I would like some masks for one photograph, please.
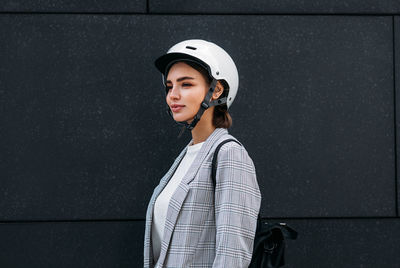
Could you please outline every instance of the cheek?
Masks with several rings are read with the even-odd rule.
[[[190,91],[185,92],[187,93],[185,97],[186,101],[192,105],[196,106],[200,105],[204,98],[205,94],[204,95],[204,91],[202,88],[198,88],[194,89],[194,88]]]

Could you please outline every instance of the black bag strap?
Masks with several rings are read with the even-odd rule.
[[[217,163],[217,159],[218,153],[220,149],[225,143],[233,141],[237,143],[242,146],[240,142],[234,139],[229,139],[222,141],[216,148],[213,156],[212,163],[212,172],[211,176],[213,181],[214,189],[216,185],[216,179]]]

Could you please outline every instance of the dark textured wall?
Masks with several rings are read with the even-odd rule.
[[[0,8],[0,267],[141,267],[145,210],[153,189],[190,137],[187,133],[177,140],[179,130],[166,114],[160,75],[153,65],[153,60],[176,42],[191,38],[207,39],[220,45],[231,54],[238,66],[240,77],[239,93],[231,110],[234,124],[230,132],[244,144],[255,163],[263,196],[262,215],[267,221],[286,221],[299,232],[299,240],[287,242],[287,267],[399,267],[400,223],[397,145],[399,124],[400,56],[400,6],[398,1],[320,1],[309,3],[302,1],[121,1],[2,1]]]

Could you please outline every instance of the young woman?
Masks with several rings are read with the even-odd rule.
[[[234,100],[238,87],[238,73],[232,58],[219,46],[203,40],[186,40],[175,45],[164,55],[156,60],[155,65],[161,73],[166,87],[166,100],[168,111],[174,120],[191,131],[192,139],[182,151],[155,189],[149,203],[147,213],[144,246],[144,267],[222,267],[227,268],[246,267],[250,264],[261,197],[256,177],[254,164],[244,147],[236,142],[227,142],[220,148],[217,159],[216,183],[215,187],[211,176],[212,160],[215,149],[222,141],[233,138],[227,131],[232,122],[228,109]]]

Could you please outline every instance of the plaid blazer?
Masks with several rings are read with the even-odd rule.
[[[153,262],[153,254],[151,238],[152,221],[154,204],[157,197],[166,185],[186,152],[188,144],[176,159],[168,172],[164,175],[159,184],[154,190],[148,206],[146,217],[144,247],[144,267],[205,267],[227,267],[231,268],[240,267],[248,267],[251,260],[258,213],[260,208],[261,198],[254,165],[245,148],[234,142],[225,143],[219,151],[215,190],[211,177],[211,164],[214,151],[217,145],[224,140],[232,137],[225,128],[217,128],[207,139],[202,146],[193,163],[172,196],[168,207],[160,254],[157,264]]]

